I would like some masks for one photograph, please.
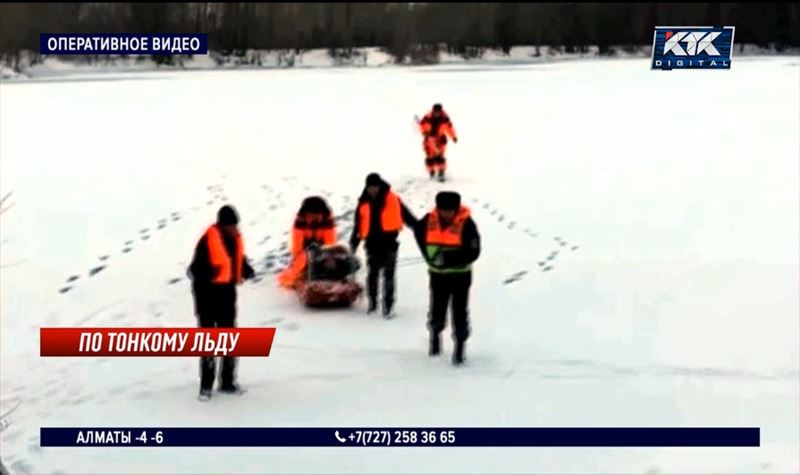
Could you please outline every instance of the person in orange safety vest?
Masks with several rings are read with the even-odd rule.
[[[443,191],[437,194],[435,208],[418,221],[404,205],[402,209],[404,223],[413,229],[415,237],[424,258],[428,265],[430,293],[428,323],[430,334],[429,356],[436,356],[440,354],[440,335],[446,325],[448,307],[452,307],[452,313],[454,349],[452,357],[453,364],[458,366],[464,363],[464,355],[465,343],[470,334],[468,306],[470,288],[472,280],[472,263],[478,259],[481,251],[480,235],[468,207],[462,205],[460,196],[457,192]]]
[[[208,227],[196,245],[193,258],[187,273],[192,281],[192,290],[198,326],[202,328],[235,328],[237,294],[236,287],[242,283],[244,279],[251,279],[256,275],[244,254],[243,238],[238,228],[239,217],[233,206],[227,205],[219,209],[216,223]],[[236,357],[222,357],[222,368],[219,388],[220,392],[238,394],[242,392],[235,380]],[[208,401],[211,397],[211,392],[215,379],[215,357],[204,357],[200,359],[201,370],[200,401]]]
[[[376,173],[368,174],[355,214],[353,230],[350,241],[351,250],[354,254],[361,240],[365,240],[368,270],[367,280],[368,314],[372,313],[377,309],[378,287],[379,275],[383,272],[383,290],[382,311],[384,318],[391,318],[395,299],[395,274],[398,246],[397,236],[403,227],[401,208],[401,202],[397,195],[391,190],[391,186]]]
[[[446,150],[448,138],[452,139],[455,144],[459,141],[453,125],[447,113],[443,110],[442,105],[437,103],[433,105],[432,110],[423,117],[419,122],[420,131],[423,135],[423,147],[426,156],[425,164],[431,178],[438,177],[439,181],[443,181],[446,169]]]
[[[337,238],[334,218],[327,203],[320,196],[312,196],[304,200],[296,216],[291,233],[291,261],[288,267],[279,274],[278,279],[280,285],[289,288],[294,288],[298,280],[302,278],[306,269],[307,261],[306,251],[309,246],[315,243],[321,246],[336,244]]]

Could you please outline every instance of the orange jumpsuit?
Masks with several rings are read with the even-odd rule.
[[[316,243],[322,246],[335,244],[337,239],[334,219],[330,214],[312,213],[297,213],[292,232],[292,244],[291,249],[292,263],[278,275],[279,284],[292,289],[303,276],[307,265],[307,257],[305,251],[310,244]]]
[[[424,136],[423,147],[426,157],[425,163],[429,173],[438,172],[443,172],[446,168],[446,149],[448,137],[457,142],[457,136],[453,125],[448,115],[443,110],[439,113],[432,111],[423,117],[419,124],[420,130]]]

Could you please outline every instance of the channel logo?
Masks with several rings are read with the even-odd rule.
[[[651,69],[667,70],[678,69],[730,69],[733,46],[734,27],[730,26],[723,27],[655,27]]]

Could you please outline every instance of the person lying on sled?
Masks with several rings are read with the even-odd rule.
[[[331,281],[340,281],[345,280],[360,268],[360,264],[356,258],[352,255],[346,245],[341,244],[337,244],[330,246],[319,246],[315,243],[308,247],[308,271],[307,276],[309,280],[314,281],[324,280]]]

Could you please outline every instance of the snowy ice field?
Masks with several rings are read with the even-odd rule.
[[[0,193],[3,197],[0,258],[2,460],[12,473],[409,473],[800,473],[799,349],[800,135],[800,60],[786,57],[735,61],[730,71],[650,72],[648,60],[584,61],[531,66],[231,71],[110,74],[85,80],[3,83],[0,87]],[[409,231],[402,234],[398,279],[398,318],[366,317],[363,301],[350,311],[307,311],[274,281],[294,213],[306,194],[324,194],[339,216],[340,233],[348,232],[356,199],[368,172],[379,171],[420,215],[443,187],[461,192],[482,233],[484,250],[475,268],[471,302],[473,335],[467,346],[469,366],[457,370],[449,366],[450,340],[443,358],[431,360],[426,353],[427,275]],[[589,449],[307,448],[168,449],[39,448],[41,426],[758,426],[762,447],[745,449]],[[41,326],[194,326],[186,268],[195,243],[224,201],[240,209],[246,250],[264,277],[240,289],[238,325],[278,327],[271,357],[240,359],[239,378],[249,391],[241,398],[217,396],[206,406],[195,400],[199,383],[195,358],[40,358],[38,333]],[[428,183],[412,118],[440,100],[453,118],[461,140],[449,147],[451,183]]]

